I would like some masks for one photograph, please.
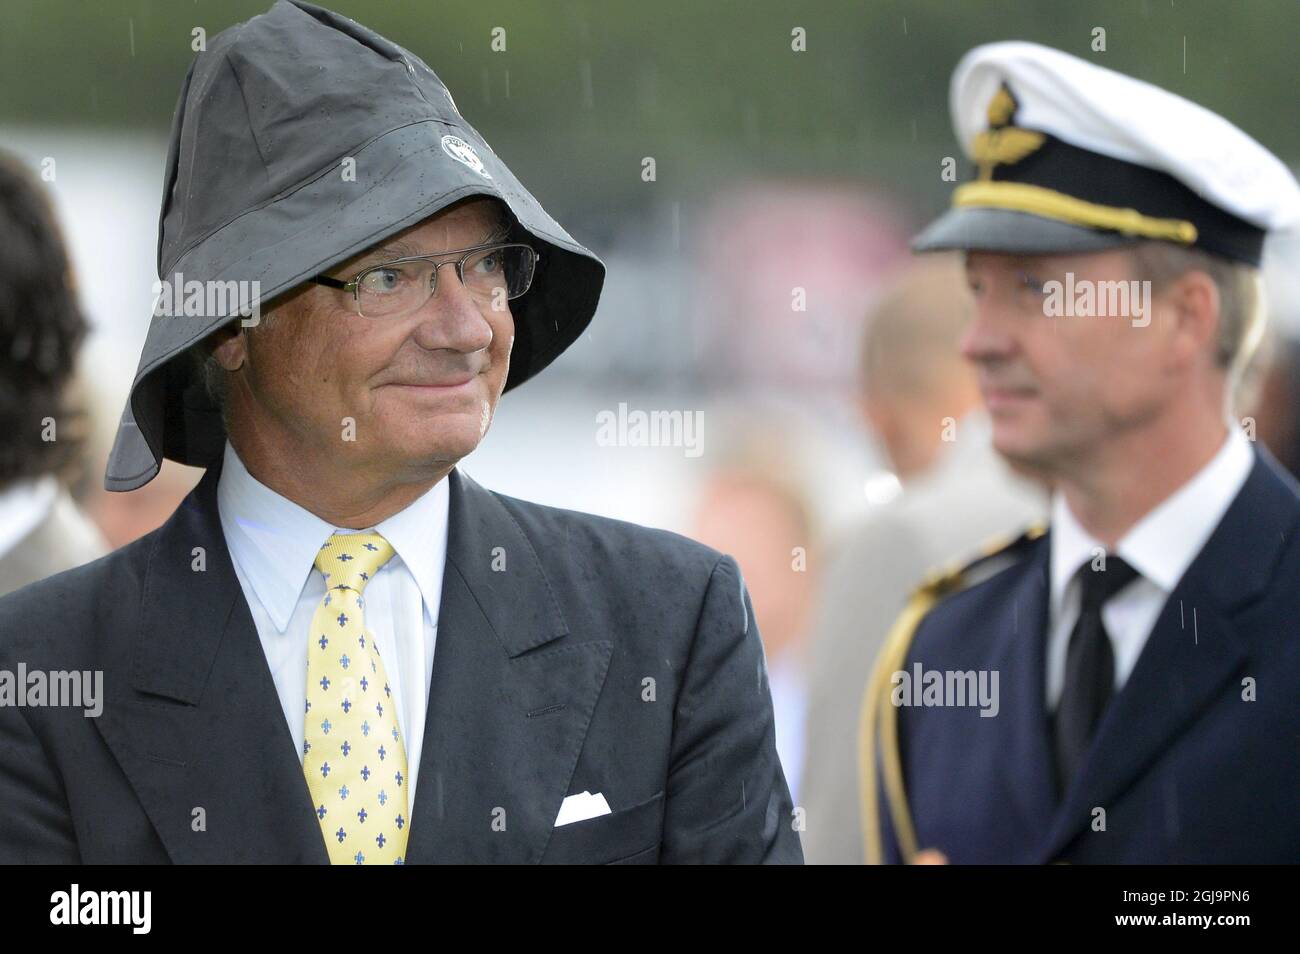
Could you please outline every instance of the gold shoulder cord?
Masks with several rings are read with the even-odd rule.
[[[908,863],[917,851],[915,834],[906,799],[897,729],[897,708],[890,703],[891,676],[903,667],[914,635],[921,621],[939,599],[961,579],[959,572],[929,580],[915,592],[891,629],[871,675],[862,705],[859,729],[860,751],[859,776],[867,864],[884,864],[881,818],[879,812],[877,778],[877,752],[879,748],[890,816],[904,862]]]
[[[892,676],[903,668],[914,636],[926,614],[944,597],[966,585],[966,572],[987,558],[1012,548],[1024,541],[1037,539],[1045,532],[1046,526],[1036,524],[1017,540],[1008,543],[1004,538],[985,547],[980,558],[963,567],[933,574],[917,589],[891,629],[874,667],[863,700],[859,725],[859,778],[866,860],[868,864],[884,864],[882,819],[878,802],[877,764],[878,753],[891,820],[904,864],[910,863],[918,849],[914,827],[906,797],[897,727],[898,710],[890,701]]]

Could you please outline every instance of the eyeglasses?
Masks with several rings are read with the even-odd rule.
[[[454,264],[461,283],[474,298],[497,309],[503,308],[506,301],[518,298],[527,292],[531,284],[539,254],[528,245],[517,243],[499,243],[431,255],[403,258],[371,266],[347,282],[325,275],[314,276],[312,281],[318,284],[351,292],[359,315],[368,318],[396,318],[408,315],[423,306],[436,293],[438,270],[444,265]],[[460,255],[458,259],[440,262],[432,260],[448,255]]]

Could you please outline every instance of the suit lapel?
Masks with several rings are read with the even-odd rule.
[[[1295,522],[1295,499],[1264,453],[1258,454],[1251,475],[1202,550],[1166,602],[1130,677],[1105,713],[1086,759],[1068,793],[1043,848],[1043,862],[1051,859],[1092,822],[1092,809],[1112,804],[1211,702],[1240,668],[1250,649],[1235,619],[1268,589],[1284,544],[1283,530]]]
[[[607,672],[612,650],[610,639],[574,642],[531,541],[501,501],[455,469],[451,474],[447,557],[419,778],[407,853],[408,863],[475,862],[537,863],[546,848]]]
[[[106,674],[107,704],[97,724],[174,862],[328,863],[324,843],[265,656],[221,531],[215,493],[221,468],[217,462],[161,529],[144,571],[140,620],[129,670]],[[476,483],[452,471],[447,557],[417,796],[411,815],[408,861],[540,861],[577,760],[613,651],[609,639],[573,643],[532,544],[502,504]],[[196,546],[203,549],[206,569],[194,570]]]
[[[302,772],[256,629],[233,568],[220,524],[215,494],[221,466],[215,463],[159,532],[144,571],[140,620],[130,672],[105,673],[109,701],[96,725],[124,771],[173,862],[262,863],[328,862]],[[202,548],[203,570],[198,567],[196,548]]]

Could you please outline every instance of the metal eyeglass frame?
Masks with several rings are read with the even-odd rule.
[[[359,294],[361,280],[370,272],[387,267],[419,261],[428,262],[433,265],[433,281],[426,302],[436,294],[439,269],[445,265],[455,264],[458,278],[464,286],[463,266],[474,254],[492,249],[516,247],[526,248],[533,256],[533,271],[529,278],[529,283],[519,295],[511,296],[506,300],[516,300],[528,292],[536,273],[536,267],[542,255],[526,243],[514,242],[495,242],[460,250],[452,250],[420,256],[411,256],[383,262],[368,266],[346,282],[323,274],[314,275],[310,280],[323,286],[351,292],[358,316],[374,320],[387,320],[403,317],[412,313],[424,304],[404,313],[372,318],[361,313]],[[449,255],[460,255],[461,258],[440,262],[432,260]]]

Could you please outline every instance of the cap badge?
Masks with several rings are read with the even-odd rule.
[[[467,166],[485,178],[491,178],[479,156],[469,144],[459,137],[451,135],[444,135],[441,140],[442,147],[449,156]]]
[[[1012,164],[1020,161],[1041,147],[1046,139],[1042,133],[1016,127],[1013,123],[1018,103],[1004,82],[989,103],[987,113],[990,129],[976,136],[972,145],[972,155],[979,167],[979,180],[991,180],[994,166],[998,164]]]

